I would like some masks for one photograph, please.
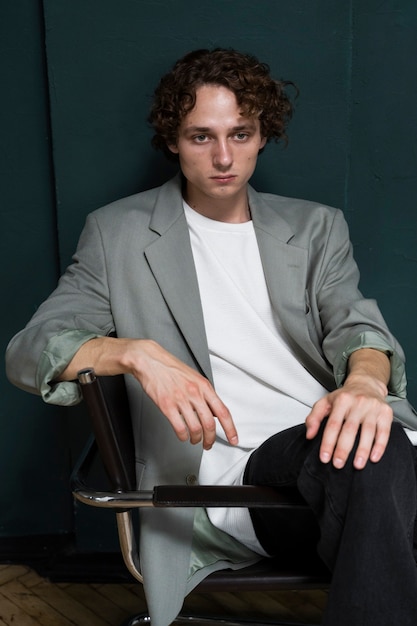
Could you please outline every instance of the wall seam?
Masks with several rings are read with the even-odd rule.
[[[63,271],[61,260],[61,254],[59,232],[58,205],[58,192],[54,145],[54,134],[52,118],[52,94],[53,76],[48,57],[46,12],[45,0],[39,0],[43,29],[42,37],[44,42],[43,49],[43,58],[46,76],[46,95],[47,117],[49,140],[49,166],[51,178],[51,188],[54,211],[52,212],[51,219],[54,232],[54,248],[56,276],[57,283]],[[73,499],[68,488],[68,497],[67,501],[68,509],[68,526],[65,531],[72,537],[76,533],[75,510]],[[74,465],[72,461],[71,446],[68,444],[66,449],[68,476],[69,476]],[[67,432],[67,441],[70,441],[70,437],[68,413],[69,407],[65,407],[65,413],[67,417],[65,425]]]
[[[51,178],[52,200],[53,198],[54,211],[52,215],[52,219],[55,237],[54,244],[54,250],[56,262],[56,275],[57,281],[62,272],[59,236],[58,213],[58,202],[57,183],[56,170],[54,156],[54,137],[52,119],[51,88],[51,73],[48,59],[46,35],[47,29],[46,23],[45,6],[44,0],[40,0],[40,9],[42,16],[43,31],[42,36],[44,44],[43,49],[43,57],[46,74],[46,89],[47,117],[49,141],[49,165]]]
[[[349,7],[349,22],[348,27],[349,31],[348,40],[347,77],[347,145],[345,170],[344,193],[344,210],[350,211],[350,195],[351,173],[352,149],[353,117],[353,110],[354,106],[353,99],[353,75],[354,61],[353,57],[354,45],[354,0],[350,0]]]

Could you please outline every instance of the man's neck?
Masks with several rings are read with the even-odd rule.
[[[193,194],[188,194],[185,187],[183,195],[185,202],[194,210],[207,218],[222,222],[235,223],[243,223],[251,220],[251,215],[246,191],[237,198],[213,198],[202,196],[197,196]]]

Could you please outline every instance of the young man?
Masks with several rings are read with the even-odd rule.
[[[287,545],[303,544],[305,550],[318,543],[319,554],[334,573],[324,624],[334,626],[415,625],[417,618],[417,572],[412,549],[417,506],[414,450],[403,428],[417,429],[417,416],[405,399],[404,354],[387,328],[374,301],[366,300],[358,290],[359,275],[352,253],[346,224],[340,211],[313,203],[256,192],[248,185],[259,153],[270,139],[283,140],[293,108],[285,90],[289,84],[271,79],[268,68],[253,57],[229,50],[201,50],[183,57],[158,85],[150,118],[155,130],[154,144],[179,159],[181,174],[162,187],[114,203],[89,215],[73,261],[57,288],[8,348],[8,375],[21,388],[41,394],[48,403],[73,404],[81,399],[74,379],[81,368],[93,366],[99,375],[129,374],[127,381],[134,421],[138,485],[148,489],[155,484],[186,482],[284,485],[300,491],[312,508],[303,519],[295,519],[285,531],[273,511],[220,509],[194,514],[190,510],[146,511],[141,516],[141,559],[149,608],[154,626],[166,626],[180,609],[184,595],[207,574],[219,567],[245,565],[256,555],[283,554]],[[118,339],[106,336],[116,330]]]

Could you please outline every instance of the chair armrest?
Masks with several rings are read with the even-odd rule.
[[[145,507],[263,507],[285,508],[302,507],[307,506],[302,496],[292,490],[278,489],[262,486],[206,486],[162,485],[156,486],[150,491],[135,491],[134,486],[134,460],[133,437],[126,391],[123,377],[97,377],[92,368],[79,372],[79,381],[92,423],[97,445],[90,441],[71,477],[73,495],[80,501],[95,507],[123,510]],[[111,487],[110,491],[97,491],[86,486],[86,477],[91,466],[95,448],[99,449],[100,457],[109,477]]]
[[[73,485],[72,490],[74,497],[81,502],[95,507],[125,510],[130,509],[148,507],[165,508],[203,507],[276,508],[284,509],[301,508],[308,506],[302,498],[287,496],[272,488],[252,486],[196,486],[168,485],[155,486],[153,490],[143,490],[122,492],[102,491],[96,491],[80,485]]]
[[[264,507],[281,508],[306,507],[306,502],[299,493],[285,492],[271,487],[246,485],[232,486],[213,486],[209,485],[195,486],[169,485],[163,485],[154,487],[153,500],[155,507],[222,507],[226,506],[235,507]]]

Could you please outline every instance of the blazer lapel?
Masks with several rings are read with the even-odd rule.
[[[180,176],[162,187],[152,217],[150,228],[160,235],[155,241],[146,248],[145,255],[166,302],[193,354],[205,375],[212,381],[212,375],[199,290],[187,224],[183,209],[180,185]]]
[[[251,211],[264,271],[272,305],[283,325],[289,330],[294,330],[294,324],[298,323],[294,318],[299,316],[300,308],[304,308],[307,265],[307,250],[294,246],[288,245],[294,234],[289,224],[282,218],[257,194],[251,190],[249,201],[250,200]]]
[[[249,187],[249,201],[266,281],[272,306],[282,326],[282,330],[288,343],[308,371],[325,383],[330,384],[329,372],[325,365],[322,355],[314,345],[308,331],[306,320],[308,303],[306,297],[308,261],[308,250],[289,244],[294,234],[289,224],[272,209],[253,189]]]

